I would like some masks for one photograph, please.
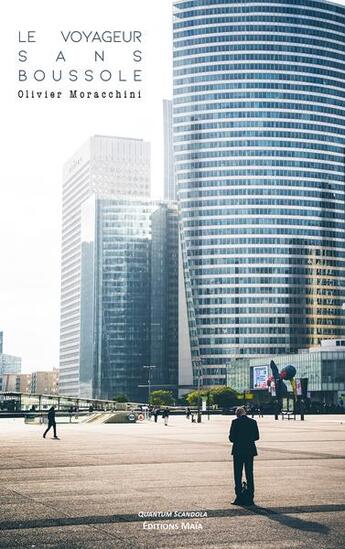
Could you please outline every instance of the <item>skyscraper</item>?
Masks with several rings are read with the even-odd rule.
[[[168,201],[176,201],[176,189],[174,173],[173,148],[173,139],[172,116],[172,100],[163,100],[163,118],[164,140],[164,199]]]
[[[81,396],[107,399],[123,393],[132,401],[141,401],[147,397],[147,388],[141,387],[147,383],[147,371],[142,368],[153,363],[156,367],[156,384],[177,384],[177,211],[174,207],[144,199],[124,198],[98,199],[93,195],[83,203],[81,218],[82,253],[81,274],[81,316],[80,379]]]
[[[61,299],[60,345],[60,393],[64,395],[79,395],[80,327],[80,287],[81,265],[81,242],[80,227],[81,205],[92,193],[98,196],[135,196],[148,197],[150,193],[150,145],[142,140],[105,136],[92,136],[64,166],[63,183],[62,230]]]
[[[344,337],[345,261],[344,147],[345,143],[345,7],[331,3],[311,0],[296,2],[276,0],[262,2],[223,0],[180,0],[174,2],[174,106],[173,111],[175,170],[181,214],[182,241],[190,336],[195,372],[202,362],[204,385],[225,383],[225,366],[232,357],[294,352],[299,348],[317,345],[321,339]]]
[[[178,244],[178,211],[176,203],[164,203],[151,214],[152,249],[151,254],[151,352],[150,363],[155,366],[152,372],[152,380],[154,384],[176,391],[178,384]]]

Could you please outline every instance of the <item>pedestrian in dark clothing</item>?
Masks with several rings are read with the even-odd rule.
[[[153,413],[154,417],[154,422],[157,423],[158,416],[159,414],[159,410],[156,408]]]
[[[191,411],[189,407],[187,407],[186,412],[186,419],[189,419],[191,414]]]
[[[165,426],[169,425],[168,424],[169,412],[169,408],[167,407],[163,410],[162,417],[163,417]]]
[[[236,498],[233,504],[242,505],[254,505],[254,484],[253,467],[254,457],[257,453],[255,441],[259,439],[259,432],[257,422],[253,419],[247,417],[245,408],[239,407],[236,411],[237,418],[232,421],[229,435],[229,439],[233,444],[232,450]],[[247,485],[247,491],[245,501],[242,495],[242,476],[243,466],[245,470]]]
[[[53,427],[54,435],[54,439],[58,439],[59,437],[57,436],[56,429],[55,410],[54,406],[51,406],[51,407],[48,412],[48,426],[46,430],[43,435],[43,438],[46,438],[46,435],[51,428],[52,427]]]

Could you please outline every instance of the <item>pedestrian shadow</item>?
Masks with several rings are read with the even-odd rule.
[[[299,530],[312,532],[327,535],[330,529],[325,525],[321,523],[307,520],[304,520],[294,516],[276,511],[269,508],[266,508],[254,505],[248,508],[249,512],[255,515],[259,515],[267,517],[268,519],[279,523],[285,526]],[[293,509],[288,513],[294,513]]]

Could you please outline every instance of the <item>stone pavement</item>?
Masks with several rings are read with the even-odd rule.
[[[275,421],[270,416],[258,419],[261,434],[255,466],[256,478],[256,507],[246,508],[232,506],[233,492],[232,469],[227,438],[231,416],[215,416],[199,425],[190,423],[184,417],[170,417],[168,428],[162,422],[122,425],[62,424],[57,430],[62,440],[42,439],[43,426],[24,425],[23,420],[0,420],[0,548],[40,548],[45,547],[78,548],[216,549],[220,548],[277,549],[311,548],[316,549],[344,548],[345,489],[344,474],[345,439],[345,416],[307,416],[305,421]],[[207,514],[201,517],[174,516],[174,512]],[[154,513],[167,514],[159,517],[146,516]]]

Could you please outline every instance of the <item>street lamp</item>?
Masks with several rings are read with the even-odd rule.
[[[200,357],[196,362],[197,365],[199,366],[198,371],[198,404],[197,419],[197,423],[201,423],[202,419],[201,408],[201,397],[200,393],[201,387],[201,378],[202,372],[201,374],[202,368],[202,360]]]
[[[154,368],[156,368],[156,365],[145,365],[142,367],[149,370],[148,379],[148,404],[150,404],[151,388],[151,370]]]

